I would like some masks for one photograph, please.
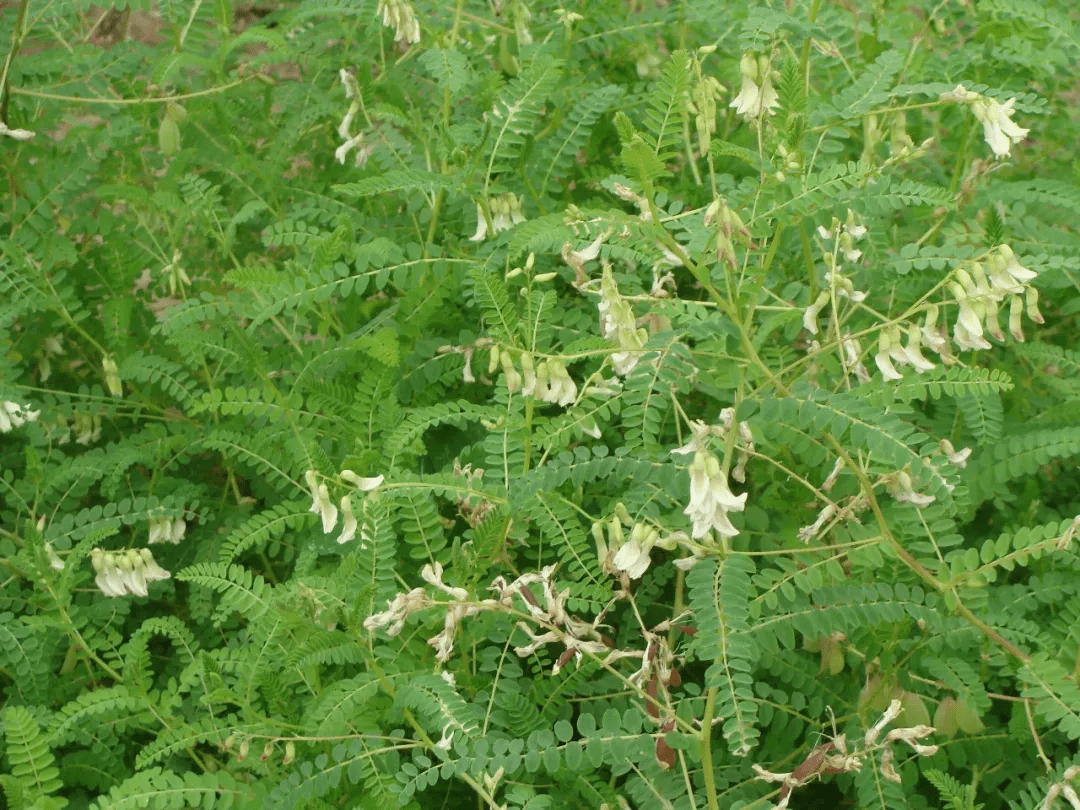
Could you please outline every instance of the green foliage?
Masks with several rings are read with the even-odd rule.
[[[1064,806],[1080,737],[1080,484],[1080,273],[1074,96],[1080,30],[1065,5],[1013,0],[842,9],[833,4],[438,2],[397,0],[76,4],[15,1],[0,14],[0,160],[7,182],[0,236],[0,788],[7,808],[535,808],[750,808],[772,804],[965,810]]]

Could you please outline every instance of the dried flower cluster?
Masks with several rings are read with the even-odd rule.
[[[906,742],[919,756],[932,756],[938,752],[938,746],[917,742],[935,732],[935,728],[925,725],[890,730],[879,744],[878,739],[882,731],[900,715],[902,708],[901,700],[893,700],[877,723],[866,732],[861,745],[849,751],[845,734],[837,735],[830,741],[815,748],[795,770],[785,773],[770,772],[756,763],[752,766],[759,780],[780,784],[780,799],[773,810],[787,810],[794,789],[824,775],[861,771],[865,759],[877,752],[881,751],[880,772],[886,780],[899,783],[901,779],[893,764],[895,756],[892,746],[894,742]]]

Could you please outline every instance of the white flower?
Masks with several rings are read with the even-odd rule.
[[[0,433],[6,433],[38,418],[40,411],[32,411],[17,403],[9,401],[0,403]]]
[[[828,291],[822,291],[814,302],[804,310],[803,319],[803,327],[811,333],[816,335],[818,333],[817,320],[819,313],[827,304],[829,300],[829,295]]]
[[[1011,98],[1003,104],[983,96],[972,103],[972,109],[978,120],[983,124],[985,139],[997,158],[1009,156],[1012,143],[1018,143],[1026,137],[1030,130],[1017,126],[1011,119],[1015,98]]]
[[[770,113],[772,108],[778,105],[778,96],[772,85],[771,76],[771,62],[768,56],[747,51],[740,59],[741,91],[729,106],[735,108],[738,114],[748,120],[755,120]]]
[[[488,210],[490,217],[491,231],[490,235],[494,236],[525,220],[520,200],[511,192],[488,200]],[[477,202],[477,230],[469,240],[479,242],[488,238],[488,220],[485,214],[483,206]]]
[[[377,10],[377,14],[381,14],[384,26],[395,28],[395,41],[399,42],[418,43],[420,39],[420,29],[411,5],[405,0],[380,0]]]
[[[649,567],[651,561],[649,552],[659,539],[659,534],[655,529],[639,522],[632,528],[629,539],[624,542],[615,552],[610,564],[615,571],[623,573],[630,579],[639,579]],[[614,522],[618,523],[618,518],[614,518]]]
[[[186,522],[181,518],[151,517],[150,521],[148,545],[165,542],[176,544],[186,535]]]
[[[564,407],[573,404],[577,397],[577,387],[562,363],[554,358],[544,362],[547,379],[547,388],[542,395],[538,392],[537,396],[544,401],[555,403]]]
[[[341,478],[352,484],[362,491],[367,492],[374,490],[384,482],[384,476],[380,475],[376,477],[362,477],[350,470],[343,470],[340,474]]]
[[[0,136],[6,136],[16,140],[25,141],[35,137],[35,133],[31,131],[23,129],[10,129],[5,122],[0,121]]]
[[[690,501],[684,513],[690,517],[693,524],[692,539],[700,539],[706,537],[710,530],[715,529],[721,537],[729,538],[740,534],[728,517],[728,511],[744,511],[747,493],[735,496],[730,492],[726,476],[721,469],[718,459],[712,454],[702,450],[697,452],[689,470],[691,478]]]
[[[950,463],[957,467],[962,468],[966,467],[967,461],[972,453],[972,448],[968,447],[956,452],[951,442],[947,439],[942,439],[939,443],[939,447],[949,460]]]
[[[878,352],[875,356],[875,363],[882,374],[884,379],[888,381],[897,381],[903,379],[902,375],[898,372],[892,362],[893,344],[890,333],[891,330],[882,330],[879,336]]]
[[[568,265],[580,274],[584,275],[584,263],[594,260],[600,255],[600,247],[609,236],[611,232],[605,232],[596,237],[589,245],[578,250],[572,249],[570,242],[566,242],[562,249],[562,257]]]
[[[66,566],[65,562],[58,556],[51,543],[47,542],[44,545],[47,558],[49,562],[50,568],[56,571],[62,571]]]
[[[913,481],[906,471],[902,470],[893,474],[882,476],[887,489],[897,502],[904,503],[910,503],[919,509],[928,506],[936,500],[936,496],[914,492],[913,487]]]
[[[111,597],[121,597],[129,594],[141,596],[148,596],[148,583],[170,578],[171,574],[157,564],[148,548],[111,552],[95,548],[91,550],[91,562],[97,574],[95,582],[104,595]]]
[[[332,531],[336,523],[338,511],[336,506],[331,502],[326,484],[318,484],[316,474],[313,470],[308,470],[305,474],[305,478],[312,496],[313,502],[309,512],[320,514],[324,533]]]
[[[418,587],[407,593],[400,593],[396,595],[393,601],[388,601],[388,609],[381,613],[371,615],[364,622],[364,628],[371,632],[383,627],[388,627],[387,635],[393,637],[400,633],[404,626],[405,621],[411,613],[428,606],[430,602],[424,589]]]
[[[354,538],[358,528],[358,522],[352,510],[351,497],[347,494],[341,498],[340,504],[343,521],[342,530],[337,540],[340,545],[350,541]]]
[[[935,365],[929,361],[922,355],[921,348],[922,335],[921,330],[917,325],[913,324],[909,327],[907,346],[902,349],[902,355],[905,359],[906,363],[912,365],[918,373],[934,369]]]
[[[1029,131],[1016,125],[1010,118],[1014,110],[1015,96],[1003,103],[966,89],[962,86],[957,86],[954,90],[940,95],[943,101],[953,101],[968,104],[979,121],[983,124],[985,139],[997,158],[1009,156],[1012,143],[1018,143],[1026,137]]]
[[[611,357],[616,373],[625,376],[631,373],[639,361],[641,352],[647,340],[648,334],[645,329],[638,329],[630,304],[620,295],[609,265],[605,265],[601,281],[601,297],[598,307],[601,333],[603,337],[617,341],[621,350],[612,354]]]

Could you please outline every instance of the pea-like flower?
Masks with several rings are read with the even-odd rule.
[[[722,538],[729,538],[740,534],[728,517],[728,511],[744,511],[747,496],[746,492],[736,497],[730,490],[726,476],[717,458],[707,451],[699,450],[689,468],[691,478],[690,501],[683,513],[690,517],[693,525],[692,539],[706,538],[710,530],[715,530]]]
[[[316,473],[312,470],[308,470],[305,474],[305,479],[309,487],[313,502],[309,511],[320,515],[324,533],[328,533],[333,530],[337,520],[338,511],[336,506],[330,501],[327,484],[318,484]]]
[[[1018,143],[1026,137],[1030,130],[1020,127],[1010,119],[1014,111],[1015,96],[1002,103],[983,95],[966,89],[960,84],[952,91],[942,94],[941,100],[952,101],[968,104],[984,129],[984,138],[997,158],[1009,156],[1012,143]]]
[[[128,595],[148,596],[148,583],[170,578],[171,574],[156,563],[152,553],[148,548],[119,551],[106,551],[95,547],[90,554],[92,564],[97,575],[95,582],[104,595],[111,597],[122,597]]]
[[[771,114],[771,110],[778,105],[779,101],[771,79],[771,61],[767,55],[750,52],[745,52],[740,61],[741,87],[740,92],[729,106],[735,108],[737,113],[748,121],[757,119],[764,115]]]

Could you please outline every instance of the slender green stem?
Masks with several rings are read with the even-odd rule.
[[[11,38],[11,43],[0,76],[0,122],[8,122],[8,104],[10,96],[10,89],[8,83],[11,65],[25,38],[26,32],[26,19],[29,7],[29,0],[21,0]]]
[[[716,787],[714,768],[712,759],[711,740],[712,721],[715,710],[716,699],[718,691],[715,687],[708,689],[702,723],[700,742],[700,751],[707,803],[709,810],[720,810]]]

